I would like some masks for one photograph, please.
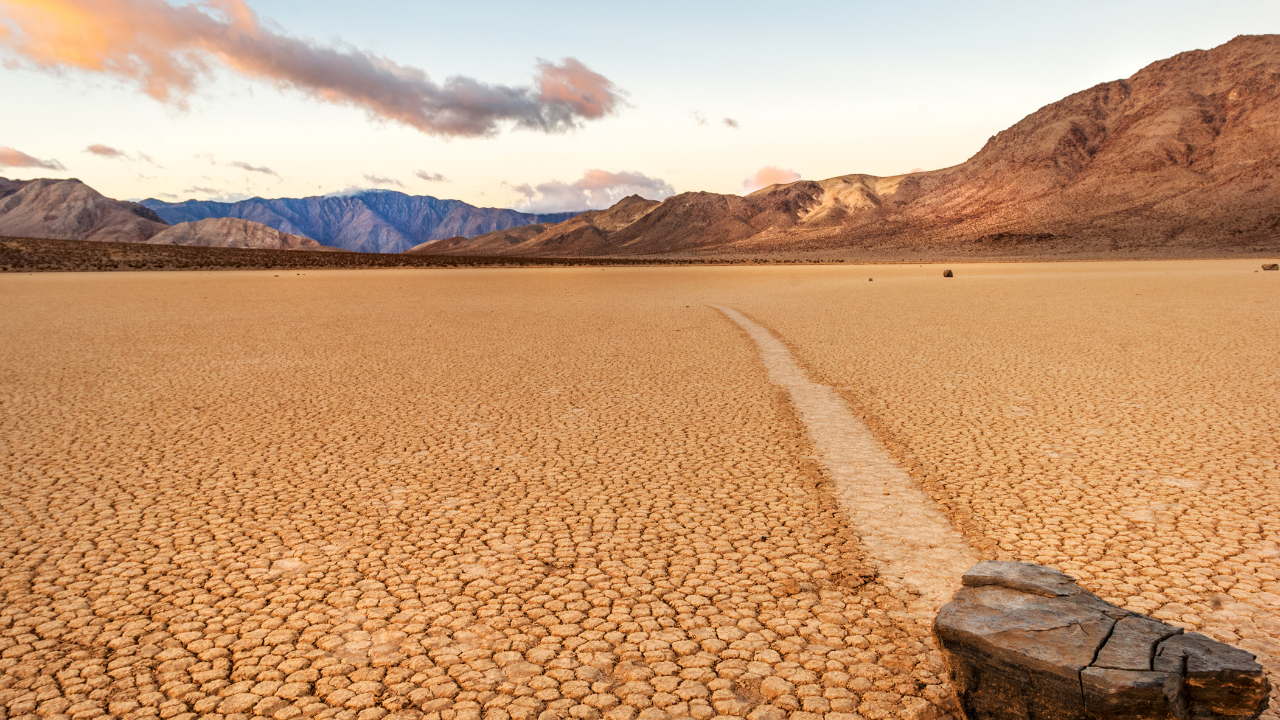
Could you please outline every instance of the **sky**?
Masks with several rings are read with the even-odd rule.
[[[988,138],[1049,103],[1183,51],[1216,47],[1238,34],[1280,33],[1280,3],[1270,0],[1036,3],[1016,2],[694,2],[598,3],[213,0],[197,5],[177,0],[0,0],[0,96],[7,106],[0,124],[0,177],[77,177],[111,198],[234,200],[249,197],[302,197],[380,188],[537,212],[604,207],[633,192],[656,199],[688,190],[738,194],[775,182],[859,173],[890,175],[957,165],[978,151]]]

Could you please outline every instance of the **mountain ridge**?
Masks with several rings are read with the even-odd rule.
[[[461,201],[409,195],[395,191],[376,190],[348,195],[266,199],[257,197],[231,203],[192,200],[170,203],[151,198],[140,203],[170,223],[229,217],[251,220],[292,235],[310,238],[326,245],[359,252],[403,252],[427,242],[460,236],[468,237],[530,224],[564,221],[579,213],[573,212],[536,215],[502,208],[480,208]]]
[[[332,250],[311,239],[288,234],[249,220],[230,218],[214,219],[170,225],[149,208],[139,203],[109,199],[77,179],[60,180],[54,179],[14,180],[0,177],[0,235],[41,239],[161,245],[165,244],[210,247],[294,250]]]
[[[518,227],[485,234],[484,250],[502,250],[536,237],[553,225],[559,226],[562,230],[557,236],[555,251],[560,254],[575,247],[600,241],[606,233],[625,227],[650,210],[660,205],[660,201],[648,200],[636,195],[630,195],[606,210],[586,211],[560,223],[542,223]],[[466,237],[457,237],[424,243],[405,252],[412,254],[438,254],[455,247],[466,247],[472,252],[477,252],[478,246]]]
[[[256,222],[237,218],[211,218],[202,220],[176,224],[147,239],[144,244],[255,249],[333,251],[342,251],[337,248],[325,246],[310,238],[289,234]]]
[[[107,198],[77,179],[60,180],[52,179],[14,180],[0,177],[0,235],[70,240],[142,242],[167,229],[170,225],[162,220],[150,209],[138,204]]]
[[[1232,247],[1280,248],[1280,115],[1280,35],[1240,36],[1217,48],[1186,52],[1150,64],[1128,78],[1102,83],[1042,107],[991,138],[968,161],[948,168],[889,177],[855,174],[771,186],[745,196],[692,192],[672,196],[616,229],[595,228],[595,237],[571,221],[548,226],[524,238],[491,234],[441,245],[437,251],[460,254],[552,255],[559,250],[572,256],[718,256],[796,253],[842,255],[928,248],[1008,247],[1107,250],[1194,249],[1216,244]]]

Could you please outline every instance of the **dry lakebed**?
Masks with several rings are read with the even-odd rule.
[[[929,625],[967,566],[983,558],[1034,562],[1060,569],[1109,602],[1253,651],[1280,688],[1280,277],[1251,260],[1091,263],[53,273],[0,275],[0,717],[197,717],[659,720],[712,717],[939,720],[957,711]]]

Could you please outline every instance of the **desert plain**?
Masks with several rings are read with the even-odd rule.
[[[859,498],[831,475],[810,423],[771,378],[754,338],[718,306],[733,309],[780,340],[811,382],[831,388],[974,555],[1059,567],[1110,602],[1251,650],[1280,682],[1280,277],[1251,260],[1033,264],[942,265],[445,269],[6,274],[0,277],[0,683],[0,717],[199,717],[657,720],[746,716],[758,720],[942,719],[956,710],[916,592],[902,583],[849,509]]]

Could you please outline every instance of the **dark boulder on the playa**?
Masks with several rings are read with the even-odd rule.
[[[1265,264],[1261,267],[1265,271],[1280,271],[1280,264],[1273,263],[1269,264]]]
[[[1112,605],[1080,587],[1073,578],[1050,568],[1024,563],[984,561],[966,572],[961,590],[940,612],[933,628],[963,713],[969,720],[993,720],[1143,718],[1177,720],[1254,720],[1267,708],[1270,685],[1253,654]]]

